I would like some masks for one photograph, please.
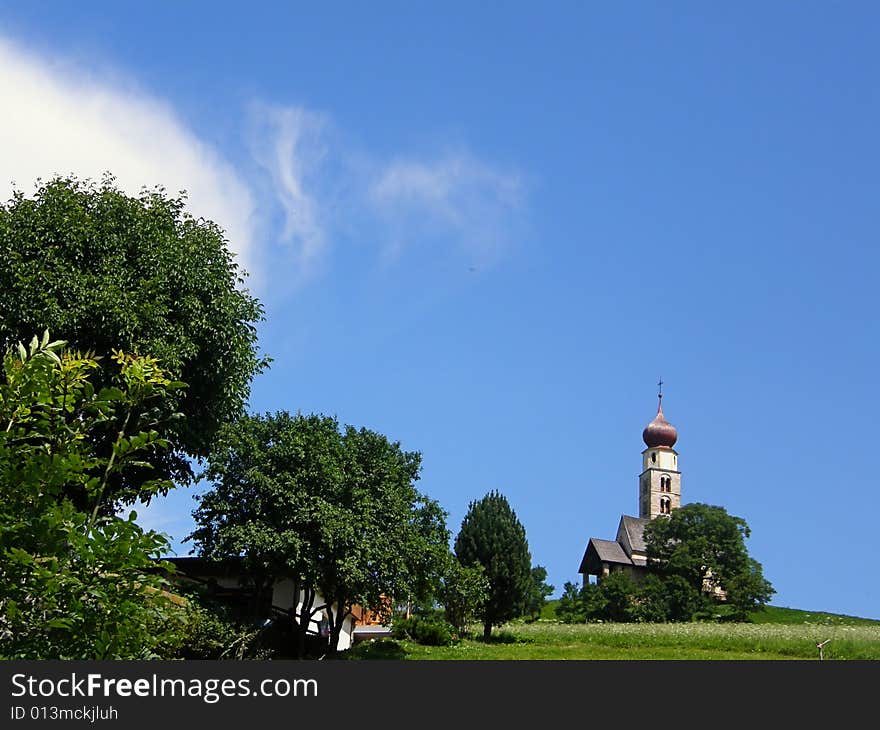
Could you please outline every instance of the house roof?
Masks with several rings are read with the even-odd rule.
[[[615,541],[611,541],[594,538],[590,538],[586,549],[578,572],[583,573],[587,571],[589,559],[594,556],[594,560],[601,562],[629,565],[633,564],[619,543]]]
[[[243,564],[241,560],[214,561],[206,558],[194,556],[183,556],[179,557],[165,557],[164,561],[172,564],[183,575],[192,578],[227,577],[237,577],[243,570]]]

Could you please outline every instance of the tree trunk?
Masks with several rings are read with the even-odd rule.
[[[331,624],[331,639],[330,648],[332,653],[335,654],[338,652],[338,645],[341,632],[348,613],[343,605],[342,605],[337,601],[335,605],[337,609],[335,617]]]
[[[483,635],[484,641],[488,641],[491,636],[492,622],[484,622],[484,630]]]

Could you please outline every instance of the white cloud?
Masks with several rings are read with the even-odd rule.
[[[251,115],[251,144],[255,157],[271,178],[275,195],[284,215],[284,223],[281,240],[293,248],[296,275],[301,278],[310,275],[324,254],[329,240],[322,220],[327,201],[319,202],[317,188],[326,156],[326,148],[323,138],[325,120],[323,116],[301,107],[277,107],[255,103]]]
[[[163,185],[172,195],[186,189],[191,214],[213,220],[223,227],[239,264],[255,275],[253,199],[249,188],[217,152],[191,132],[169,105],[117,79],[100,78],[68,63],[36,57],[11,42],[0,37],[0,99],[4,100],[0,121],[0,198],[8,200],[14,185],[29,195],[37,178],[46,180],[58,174],[99,179],[109,170],[117,179],[117,184],[129,194],[136,194],[145,186]],[[248,282],[252,288],[257,282],[256,276]]]
[[[416,157],[399,158],[390,162],[375,159],[367,151],[343,145],[326,116],[302,107],[280,107],[263,104],[253,106],[251,140],[255,156],[273,181],[273,193],[285,219],[283,240],[292,246],[299,278],[308,277],[330,255],[333,242],[353,236],[378,241],[386,257],[396,257],[412,245],[428,243],[454,247],[481,264],[496,259],[513,236],[524,196],[520,175],[497,168],[462,150],[427,161]]]
[[[523,196],[522,184],[519,174],[502,171],[465,153],[457,153],[429,162],[399,159],[378,170],[369,190],[369,198],[375,210],[390,227],[391,243],[395,251],[417,239],[451,239],[468,254],[484,263],[496,257],[513,234],[513,221],[520,210]]]

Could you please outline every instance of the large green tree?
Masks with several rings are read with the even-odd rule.
[[[182,484],[192,478],[188,457],[204,457],[219,426],[243,413],[252,379],[267,363],[258,353],[256,325],[264,316],[260,303],[243,288],[243,275],[229,250],[223,231],[215,223],[186,214],[184,197],[167,195],[163,189],[146,190],[135,198],[122,193],[109,175],[101,182],[58,177],[40,185],[31,198],[18,191],[0,210],[0,352],[38,331],[64,332],[73,348],[105,357],[94,377],[97,384],[107,384],[112,374],[105,366],[112,348],[155,356],[172,378],[189,383],[189,387],[166,402],[168,413],[179,412],[184,416],[168,431],[169,449],[150,459],[163,475]],[[150,497],[150,492],[139,487],[155,476],[155,470],[133,467],[116,475],[108,488],[109,505]],[[103,442],[108,455],[113,433],[92,435]],[[82,492],[69,495],[79,507],[86,500]]]
[[[194,513],[197,528],[191,536],[202,555],[214,559],[241,559],[256,593],[267,593],[280,578],[294,580],[298,605],[281,607],[291,611],[301,655],[314,616],[322,611],[330,615],[331,649],[336,648],[343,625],[355,603],[381,615],[388,615],[394,601],[410,599],[434,590],[445,566],[449,537],[442,509],[415,489],[420,467],[420,453],[402,451],[400,444],[368,429],[341,428],[335,418],[318,415],[292,415],[284,411],[273,414],[247,416],[223,428],[207,460],[206,478],[213,483]]]
[[[455,541],[455,555],[464,566],[481,565],[489,584],[488,596],[479,613],[484,629],[484,639],[490,638],[492,628],[520,615],[527,595],[532,584],[531,559],[525,530],[505,497],[497,491],[493,491],[480,500],[471,503]]]
[[[649,564],[663,575],[679,576],[696,592],[707,592],[712,596],[718,588],[726,594],[726,601],[733,618],[744,619],[750,611],[763,606],[774,592],[770,582],[763,577],[761,565],[749,556],[745,541],[751,533],[745,519],[729,515],[723,507],[692,502],[675,510],[667,517],[653,520],[645,527],[644,534]]]

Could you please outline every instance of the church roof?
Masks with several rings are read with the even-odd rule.
[[[626,532],[626,536],[630,547],[633,552],[646,553],[646,548],[643,532],[646,525],[651,521],[650,518],[639,518],[622,514],[618,534],[621,528]]]
[[[590,538],[578,572],[583,573],[587,571],[588,558],[593,552],[600,562],[605,562],[619,564],[632,565],[632,562],[618,542],[599,539],[597,538]]]

